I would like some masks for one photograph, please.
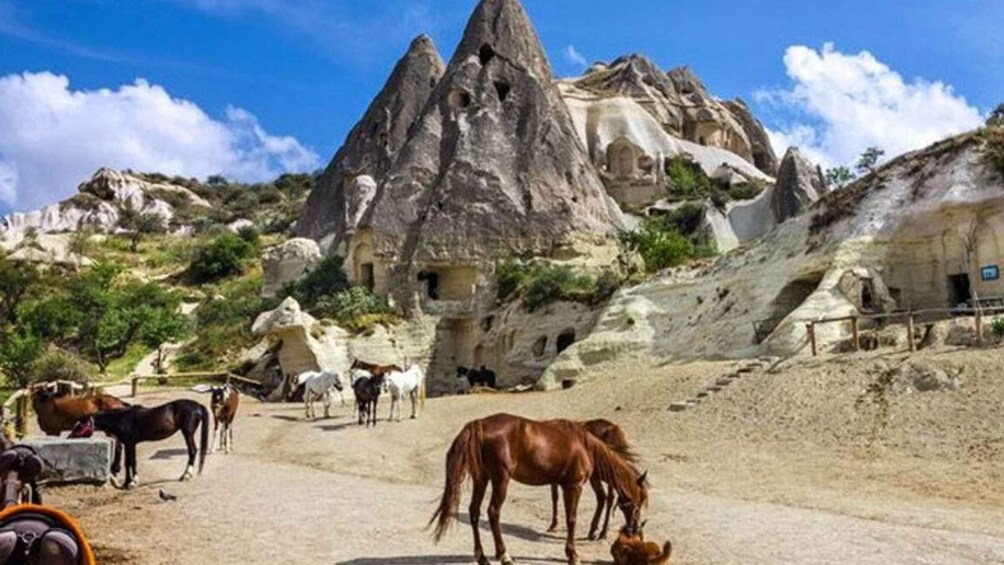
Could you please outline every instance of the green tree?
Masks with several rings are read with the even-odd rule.
[[[44,344],[41,338],[30,331],[22,328],[5,336],[0,344],[0,366],[7,378],[7,383],[22,387],[28,386],[33,381],[35,364],[44,352]]]
[[[155,349],[157,353],[155,364],[155,369],[158,374],[163,373],[163,361],[164,345],[170,342],[178,340],[186,336],[188,332],[188,324],[186,319],[175,311],[164,308],[155,308],[146,313],[140,330],[141,338],[145,346],[151,349]]]
[[[856,167],[861,174],[868,173],[875,174],[875,167],[881,158],[885,155],[885,151],[875,146],[872,146],[865,150],[860,157]]]
[[[118,225],[129,234],[130,249],[133,253],[137,252],[139,244],[145,236],[154,234],[163,233],[167,230],[165,218],[160,214],[153,212],[145,212],[137,210],[130,201],[120,210]]]
[[[336,255],[331,255],[323,260],[313,269],[298,281],[292,284],[284,293],[295,298],[301,307],[309,311],[313,310],[321,299],[349,289],[350,285],[343,263],[343,257]]]
[[[833,188],[841,188],[856,178],[854,174],[847,166],[839,166],[833,168],[827,169],[825,173],[827,185]]]
[[[1001,103],[990,113],[986,121],[986,125],[989,127],[1004,127],[1004,103]]]
[[[41,280],[41,274],[33,264],[10,261],[6,256],[0,253],[0,329],[4,323],[13,324],[17,322],[17,318],[19,306],[29,294],[32,289]]]

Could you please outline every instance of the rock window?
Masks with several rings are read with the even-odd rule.
[[[482,65],[486,65],[495,57],[495,53],[493,48],[488,44],[483,44],[479,50],[479,59]]]
[[[451,106],[456,109],[464,109],[470,106],[472,100],[470,93],[461,89],[454,89],[449,94],[448,101]]]
[[[556,346],[556,350],[559,355],[561,353],[573,344],[574,344],[576,336],[574,329],[567,329],[557,337]]]
[[[500,101],[505,102],[510,92],[511,88],[509,84],[505,82],[501,81],[495,81],[494,86],[499,97]]]
[[[532,352],[536,358],[543,357],[546,350],[548,338],[545,336],[540,336],[534,343],[532,347]]]

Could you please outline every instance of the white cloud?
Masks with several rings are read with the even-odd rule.
[[[214,173],[246,181],[268,180],[283,172],[308,170],[318,165],[318,156],[291,137],[269,135],[250,112],[230,107],[224,120],[213,119],[193,102],[171,97],[163,87],[141,80],[114,89],[72,90],[66,76],[43,72],[0,76],[0,199],[16,209],[31,209],[72,195],[77,185],[99,167],[126,168],[203,178]]]
[[[948,136],[979,127],[982,122],[980,111],[971,105],[948,84],[917,78],[907,81],[898,73],[866,51],[855,54],[843,54],[827,42],[820,52],[804,46],[789,46],[784,57],[787,73],[795,83],[790,89],[758,92],[755,99],[795,113],[795,120],[781,127],[768,130],[775,148],[781,153],[790,145],[799,145],[808,155],[826,166],[853,164],[860,153],[870,146],[882,147],[889,157],[922,147]]]
[[[565,57],[568,63],[579,68],[584,69],[588,64],[587,59],[578,51],[574,45],[568,45],[564,52]]]

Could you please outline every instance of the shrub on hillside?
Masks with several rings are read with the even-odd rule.
[[[85,383],[89,381],[92,371],[92,367],[85,360],[74,354],[60,349],[54,349],[45,353],[35,364],[35,380],[41,382],[55,381],[59,380]]]
[[[623,246],[629,251],[638,253],[642,257],[647,272],[652,273],[683,264],[697,258],[714,256],[717,252],[713,242],[693,232],[689,237],[681,232],[678,218],[672,215],[661,217],[651,217],[644,219],[641,226],[636,231],[623,235],[621,241]]]
[[[188,276],[191,281],[199,284],[216,281],[243,272],[245,261],[255,254],[256,249],[254,244],[236,234],[230,233],[223,233],[198,249],[188,269]]]
[[[982,142],[980,147],[980,151],[984,164],[999,175],[1004,176],[1004,126],[988,128],[982,131],[980,135]]]
[[[378,323],[392,323],[397,322],[395,312],[386,299],[377,296],[364,287],[353,287],[334,294],[321,297],[318,301],[314,312],[319,316],[333,320],[342,327],[350,331],[357,332],[368,330]]]
[[[302,278],[289,286],[284,293],[295,298],[302,308],[308,311],[314,310],[322,298],[328,298],[337,293],[347,290],[350,286],[347,274],[344,269],[343,258],[337,255],[332,255],[322,260],[317,266]]]
[[[496,278],[499,301],[505,301],[519,296],[527,310],[532,312],[552,302],[565,301],[594,305],[604,302],[623,284],[623,278],[613,270],[605,269],[598,273],[579,273],[567,266],[558,266],[541,263],[529,263],[510,260],[503,260],[496,265]]]
[[[704,171],[700,165],[687,156],[679,155],[665,161],[665,168],[667,188],[671,198],[678,200],[686,200],[703,199],[709,195],[714,184]]]

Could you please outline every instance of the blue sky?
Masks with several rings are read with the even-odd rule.
[[[197,176],[219,172],[252,179],[291,169],[321,166],[328,161],[414,35],[428,32],[448,59],[476,2],[467,0],[0,0],[0,201],[19,210],[71,193],[81,172],[103,164],[144,169],[163,162],[165,170]],[[689,64],[718,97],[744,97],[771,130],[778,147],[794,142],[810,146],[810,153],[828,164],[845,161],[862,144],[879,143],[899,151],[912,142],[964,128],[1004,98],[1004,35],[994,29],[1004,18],[1004,2],[993,0],[924,0],[813,2],[790,0],[652,1],[524,0],[558,75],[580,74],[583,60],[605,60],[630,52],[643,52],[665,67]],[[870,134],[844,114],[888,118]],[[933,113],[936,126],[913,132],[909,123],[924,119],[926,106],[944,107]],[[79,102],[81,109],[65,119],[54,119],[42,136],[39,132],[54,113]],[[84,146],[65,158],[56,144]],[[126,129],[125,134],[106,140],[111,124]],[[130,129],[135,121],[144,121],[148,127]],[[174,124],[150,132],[154,124]]]

